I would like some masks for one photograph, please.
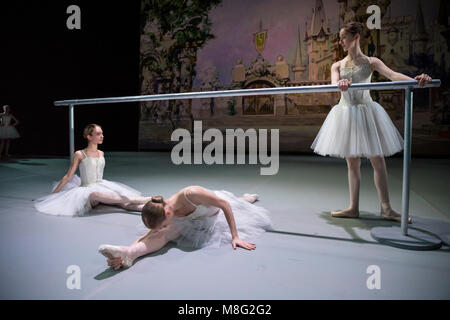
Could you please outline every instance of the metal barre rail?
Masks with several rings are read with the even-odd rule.
[[[81,99],[55,101],[53,105],[58,106],[82,105],[91,104],[114,103],[131,102],[169,100],[194,99],[221,97],[244,96],[284,94],[330,92],[341,91],[336,85],[314,85],[312,86],[278,87],[274,88],[243,89],[235,90],[210,91],[162,94],[134,96],[116,97]],[[423,88],[418,85],[416,80],[410,80],[406,81],[379,82],[371,83],[357,83],[350,85],[348,90],[360,90],[364,89],[375,90],[398,89],[415,88]],[[425,87],[439,87],[442,82],[438,79],[434,79]]]
[[[178,93],[150,95],[118,97],[64,100],[54,102],[55,106],[69,106],[70,153],[71,159],[74,153],[74,105],[81,105],[132,102],[186,99],[192,99],[222,97],[245,96],[286,94],[301,93],[335,92],[341,90],[335,85],[316,85],[312,86],[304,86],[248,89],[230,90]],[[407,235],[409,211],[410,175],[412,123],[413,88],[422,88],[439,87],[441,83],[440,79],[434,79],[423,87],[419,86],[416,80],[351,84],[347,90],[369,90],[404,89],[405,95],[404,145],[403,170],[402,199],[402,206],[401,229],[403,235]]]

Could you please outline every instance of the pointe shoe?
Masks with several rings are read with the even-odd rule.
[[[381,210],[381,216],[385,219],[391,221],[401,222],[401,215],[393,210],[392,209],[388,209],[386,210]],[[410,217],[408,217],[408,223],[411,224],[412,222],[412,218]]]
[[[122,260],[122,266],[126,268],[128,268],[132,266],[133,262],[128,256],[127,257],[120,248],[120,247],[116,246],[103,244],[99,246],[98,251],[107,258],[110,259],[120,257]]]
[[[248,196],[254,198],[254,202],[255,201],[259,200],[259,196],[260,198],[259,194],[250,194],[246,193],[242,196],[246,197]]]
[[[359,218],[359,212],[358,210],[346,209],[344,210],[342,210],[332,211],[331,214],[333,217],[342,218]]]

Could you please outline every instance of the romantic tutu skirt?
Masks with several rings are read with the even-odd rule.
[[[134,197],[142,194],[138,191],[121,183],[105,180],[85,186],[81,186],[81,180],[78,175],[74,175],[71,181],[67,183],[61,191],[57,193],[45,196],[36,200],[35,207],[40,212],[52,215],[65,216],[82,216],[87,212],[92,209],[89,199],[89,195],[93,192],[97,192],[122,195],[128,197]],[[55,184],[53,190],[56,188],[57,184]]]
[[[20,138],[20,135],[15,127],[11,125],[6,125],[8,126],[0,126],[0,139],[15,139]]]
[[[367,101],[361,104],[351,105],[339,104],[333,107],[327,116],[311,147],[315,153],[325,156],[327,155],[340,158],[353,157],[364,157],[368,158],[378,156],[389,156],[395,154],[403,149],[403,140],[400,134],[392,122],[389,116],[382,106],[374,101]]]
[[[197,215],[195,212],[188,216],[175,219],[174,223],[180,236],[174,240],[180,247],[205,248],[203,247],[217,248],[222,245],[231,244],[232,240],[231,233],[225,215],[222,210],[214,207],[208,207],[218,213],[211,212],[207,213],[212,215]],[[252,242],[263,233],[267,230],[273,229],[269,211],[264,208],[240,199],[228,191],[221,191],[212,191],[217,196],[228,201],[232,209],[239,238],[245,241]],[[196,211],[200,209],[199,206]]]

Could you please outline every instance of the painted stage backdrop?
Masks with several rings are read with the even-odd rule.
[[[393,0],[307,0],[303,1],[281,0],[261,0],[255,1],[227,0],[142,0],[141,23],[141,95],[167,93],[330,84],[330,68],[332,63],[344,57],[344,53],[338,44],[340,27],[353,20],[366,23],[368,18],[367,7],[374,4],[381,9],[381,28],[372,30],[365,28],[365,34],[361,38],[361,48],[366,55],[379,57],[392,69],[413,77],[424,72],[442,81],[442,88],[415,90],[413,121],[413,155],[437,156],[450,154],[450,92],[449,88],[450,52],[449,4],[444,0],[411,1]],[[224,131],[228,128],[280,129],[280,152],[312,153],[310,147],[328,112],[339,100],[340,92],[328,93],[276,95],[165,101],[140,103],[139,150],[162,150],[171,148],[177,142],[171,142],[171,133],[177,128],[186,128],[192,132],[194,121],[202,120],[202,131],[212,127]],[[384,107],[403,136],[404,90],[371,91],[372,97]],[[389,81],[375,72],[371,81]]]

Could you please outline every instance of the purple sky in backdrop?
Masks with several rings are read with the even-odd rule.
[[[224,0],[222,4],[211,11],[210,16],[213,25],[212,32],[217,38],[209,41],[203,49],[199,50],[197,71],[214,65],[219,72],[220,83],[227,84],[231,83],[231,71],[237,60],[241,58],[246,66],[258,56],[253,43],[253,33],[259,31],[259,24],[261,18],[263,29],[268,29],[268,38],[262,56],[271,63],[275,63],[277,56],[282,54],[289,63],[294,58],[295,52],[298,27],[300,24],[302,39],[305,31],[305,23],[312,15],[312,9],[315,5],[315,0],[298,1],[292,0]],[[337,21],[338,3],[334,1],[324,2],[327,18]]]
[[[238,59],[242,59],[245,65],[249,65],[257,56],[253,40],[253,34],[259,30],[259,23],[261,18],[263,29],[268,29],[268,39],[262,56],[272,64],[275,64],[278,55],[283,55],[287,63],[292,63],[295,56],[296,43],[298,26],[300,26],[302,40],[305,32],[305,22],[308,21],[308,28],[311,20],[312,10],[315,6],[316,0],[223,0],[222,4],[212,10],[210,16],[212,23],[212,32],[216,38],[211,40],[198,52],[197,77],[195,85],[198,85],[204,71],[215,67],[219,73],[219,79],[222,84],[230,84],[232,68]],[[392,17],[407,15],[412,15],[415,19],[418,0],[407,0],[407,7],[404,0],[391,0],[391,13]],[[323,0],[326,15],[330,22],[331,32],[338,29],[338,15],[339,5],[336,0]],[[436,18],[440,0],[428,0],[422,2],[426,25]]]

